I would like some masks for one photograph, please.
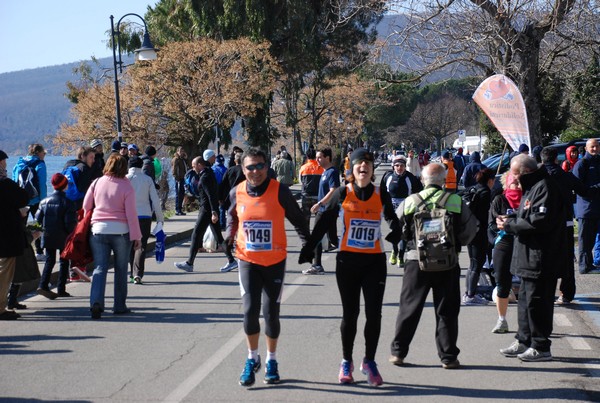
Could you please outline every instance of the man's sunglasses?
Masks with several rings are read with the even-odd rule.
[[[251,171],[257,170],[261,170],[265,168],[266,164],[264,163],[256,163],[258,164],[249,165],[245,166],[246,170]]]

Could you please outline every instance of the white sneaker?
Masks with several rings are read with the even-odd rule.
[[[499,318],[496,325],[495,326],[492,330],[492,333],[507,333],[509,330],[508,324],[506,320],[507,319],[501,319]]]
[[[464,293],[462,300],[463,305],[468,305],[466,306],[475,305],[488,305],[489,301],[479,295],[474,295],[473,297],[469,297],[465,294]]]
[[[321,265],[315,264],[309,268],[302,271],[303,274],[306,275],[321,275],[325,273],[324,269]]]
[[[188,264],[187,261],[183,261],[185,262],[175,262],[174,265],[177,268],[181,270],[183,270],[187,272],[193,272],[193,266]]]
[[[551,352],[543,352],[536,349],[530,347],[526,351],[516,356],[522,361],[530,362],[547,361],[551,361],[552,357]]]
[[[229,272],[237,268],[238,268],[238,262],[234,260],[233,262],[227,264],[220,268],[220,272]]]

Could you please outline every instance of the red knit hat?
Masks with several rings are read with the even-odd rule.
[[[68,183],[67,179],[63,174],[59,173],[55,173],[52,177],[51,179],[51,183],[54,189],[57,190],[63,190],[67,187]]]

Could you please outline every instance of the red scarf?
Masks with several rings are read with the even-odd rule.
[[[513,175],[509,173],[506,178],[506,183],[505,187],[504,194],[509,204],[512,209],[516,209],[519,207],[522,196],[522,189],[519,188],[515,189],[510,189],[509,186],[516,181]]]

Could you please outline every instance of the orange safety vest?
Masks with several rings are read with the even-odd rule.
[[[446,165],[447,171],[445,186],[446,189],[451,190],[456,190],[457,188],[457,182],[456,171],[454,168],[454,162],[450,160],[449,161],[444,163]]]
[[[343,251],[374,254],[383,252],[381,237],[381,218],[383,210],[379,187],[375,185],[375,190],[372,195],[367,201],[363,201],[358,198],[353,190],[352,184],[346,185],[347,193],[342,205],[344,224],[344,228],[340,250]]]
[[[246,188],[246,181],[241,182],[236,188],[236,210],[239,221],[236,242],[236,255],[239,259],[264,266],[271,266],[284,260],[287,255],[287,241],[284,224],[285,211],[278,201],[279,188],[280,184],[275,180],[271,180],[264,194],[255,198],[248,194]]]

